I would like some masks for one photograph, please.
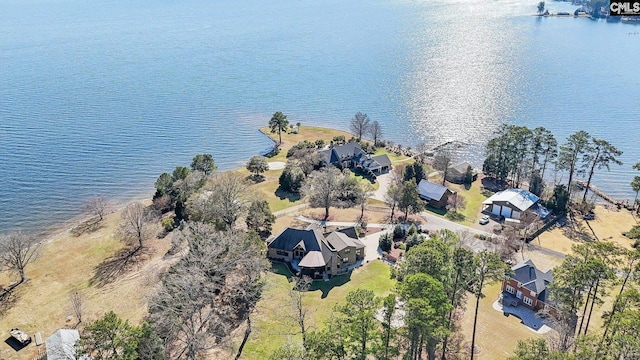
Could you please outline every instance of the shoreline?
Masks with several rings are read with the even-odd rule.
[[[84,210],[81,213],[52,226],[34,230],[35,235],[42,238],[41,243],[47,243],[53,241],[71,231],[79,225],[93,217],[91,214]],[[138,202],[144,203],[151,202],[155,189],[152,187],[149,191],[126,199],[106,198],[110,205],[110,210],[104,215],[107,216],[121,211],[127,206],[133,203]],[[259,132],[272,142],[274,147],[278,143],[260,128],[257,128]],[[218,172],[234,171],[243,167],[232,167]],[[21,229],[13,229],[6,232],[19,231]],[[256,155],[263,155],[258,151]],[[244,163],[249,159],[243,159]]]

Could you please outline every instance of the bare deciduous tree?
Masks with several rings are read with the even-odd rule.
[[[298,279],[294,288],[289,293],[291,300],[291,305],[294,311],[289,313],[291,318],[295,321],[299,328],[299,332],[302,336],[303,340],[303,345],[306,341],[306,334],[309,328],[308,319],[308,309],[303,303],[304,293],[310,288],[312,281],[311,277],[305,276]]]
[[[232,228],[234,223],[245,213],[247,200],[247,186],[242,177],[234,173],[226,172],[218,175],[213,184],[209,198],[209,205],[215,216],[219,218],[226,224],[228,229]]]
[[[447,209],[452,210],[456,212],[460,209],[465,209],[466,207],[466,201],[463,197],[456,193],[456,194],[453,195],[448,197],[447,202]]]
[[[329,216],[329,211],[330,207],[335,205],[337,201],[341,187],[342,179],[344,175],[336,168],[332,166],[329,166],[319,171],[313,173],[313,174],[308,180],[304,187],[304,191],[305,195],[309,196],[309,201],[312,207],[321,207],[325,209],[325,221]]]
[[[120,224],[120,233],[124,242],[132,246],[135,246],[133,252],[140,250],[144,245],[144,243],[152,237],[154,233],[154,223],[157,218],[155,212],[139,203],[133,203],[125,208],[122,212],[121,216],[122,220]]]
[[[73,313],[77,320],[77,322],[74,327],[75,328],[82,322],[82,318],[84,301],[82,295],[78,289],[73,289],[70,294],[70,303]]]
[[[232,231],[219,233],[213,225],[201,223],[192,223],[178,235],[187,245],[189,250],[185,257],[169,269],[162,279],[162,286],[150,302],[150,317],[167,344],[167,357],[177,359],[181,358],[196,359],[207,350],[220,345],[235,328],[245,320],[248,324],[245,340],[251,330],[249,317],[260,297],[262,286],[261,275],[266,266],[264,255],[264,245],[258,238],[254,238]]]
[[[368,182],[361,182],[356,194],[357,198],[357,204],[359,205],[361,212],[360,216],[359,221],[362,221],[364,217],[364,212],[366,207],[367,199],[373,195],[375,188]]]
[[[95,216],[99,217],[99,220],[102,221],[105,215],[109,208],[109,203],[104,196],[97,196],[88,200],[88,201],[85,205],[85,209]]]
[[[381,142],[382,136],[382,128],[378,121],[373,121],[370,126],[369,129],[369,133],[374,143],[374,146],[379,146],[377,145]]]
[[[367,114],[362,113],[358,111],[351,120],[350,124],[350,128],[352,132],[358,139],[362,139],[363,135],[364,135],[368,132],[370,125],[370,120]]]
[[[394,167],[390,175],[391,181],[386,193],[384,195],[384,199],[390,207],[391,211],[390,217],[390,221],[392,224],[394,220],[395,210],[400,200],[402,194],[402,190],[404,178],[404,175],[406,168],[404,165],[399,165]]]
[[[435,170],[441,171],[443,176],[442,183],[443,187],[445,184],[446,178],[448,174],[448,170],[451,165],[453,161],[453,154],[449,150],[445,149],[441,149],[435,154],[433,162],[433,166]]]
[[[26,279],[25,274],[25,268],[34,260],[38,257],[40,244],[35,236],[33,236],[20,231],[6,234],[0,237],[0,265],[9,270],[17,272],[20,277],[19,283],[22,283]]]

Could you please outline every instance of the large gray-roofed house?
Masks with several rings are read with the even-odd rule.
[[[418,189],[420,197],[425,200],[429,202],[429,205],[435,208],[443,208],[447,205],[448,197],[455,193],[444,186],[429,182],[428,180],[422,179],[418,185]]]
[[[316,226],[305,230],[288,228],[269,241],[267,246],[268,250],[267,254],[270,259],[282,261],[288,264],[297,272],[317,278],[324,276],[332,276],[348,272],[364,257],[364,250],[365,246],[359,239],[351,237],[347,234],[356,233],[351,231],[339,232],[333,232],[323,235]]]
[[[336,146],[329,149],[319,151],[320,160],[325,166],[330,164],[340,168],[353,168],[358,167],[368,172],[375,174],[380,174],[389,170],[391,166],[391,162],[386,154],[375,156],[371,156],[365,153],[360,147],[358,143],[354,142]]]

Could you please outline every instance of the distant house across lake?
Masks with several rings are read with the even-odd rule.
[[[386,154],[376,156],[372,156],[363,151],[360,147],[358,143],[353,142],[340,145],[324,150],[319,150],[320,160],[323,165],[333,165],[339,168],[352,168],[350,169],[360,168],[365,172],[375,175],[379,175],[389,171],[391,167],[391,162],[389,158]]]

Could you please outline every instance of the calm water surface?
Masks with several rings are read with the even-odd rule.
[[[242,165],[250,156],[269,148],[270,142],[256,130],[277,110],[287,113],[291,122],[347,129],[348,120],[359,110],[382,123],[386,138],[407,145],[457,140],[470,144],[459,156],[481,163],[479,150],[500,123],[549,127],[562,142],[568,134],[583,129],[623,149],[625,165],[599,175],[595,182],[618,197],[630,198],[631,165],[640,161],[639,137],[640,72],[634,71],[640,56],[640,27],[571,18],[534,19],[536,1],[508,0],[497,3],[479,0],[411,1],[396,0],[308,1],[162,1],[0,0],[0,231],[18,228],[44,230],[78,215],[85,200],[100,193],[118,202],[151,196],[157,174],[189,163],[195,153],[211,152],[222,170]],[[573,11],[571,5],[549,2],[550,11]]]

